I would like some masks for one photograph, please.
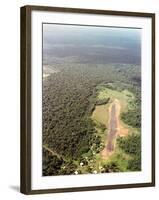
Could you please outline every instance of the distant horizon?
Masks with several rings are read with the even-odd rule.
[[[102,64],[113,62],[118,63],[141,64],[141,29],[117,27],[90,26],[74,25],[52,24],[43,24],[43,50],[44,60],[48,59],[48,62],[52,62],[51,57],[56,57],[60,58],[67,57],[79,57],[81,62],[96,62]]]

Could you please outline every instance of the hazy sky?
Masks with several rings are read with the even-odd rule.
[[[102,43],[108,41],[109,38],[119,39],[123,40],[128,39],[135,41],[140,41],[140,34],[141,30],[139,29],[122,28],[102,27],[85,26],[69,25],[63,25],[47,24],[43,24],[43,28],[44,44],[48,41],[53,41],[60,44],[77,43],[81,43],[81,41],[84,45],[86,40],[88,44],[94,43],[92,44]]]
[[[140,62],[141,38],[141,29],[122,28],[108,27],[99,27],[87,26],[69,25],[43,24],[43,45],[44,55],[46,54],[52,56],[58,57],[73,56],[83,56],[89,60],[91,58],[90,54],[93,56],[100,57],[100,59],[104,59],[104,55],[105,56],[109,54],[109,58],[106,59],[109,60],[111,51],[112,55],[116,61],[116,58],[121,56],[126,56],[132,62]],[[132,55],[133,59],[129,57]],[[101,57],[103,54],[103,58]]]

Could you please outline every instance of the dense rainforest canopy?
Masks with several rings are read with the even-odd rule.
[[[47,175],[70,174],[74,173],[77,168],[78,162],[82,160],[84,154],[89,152],[92,145],[96,152],[100,148],[101,138],[95,133],[97,132],[94,121],[90,117],[96,105],[107,104],[110,100],[110,98],[99,100],[96,99],[98,92],[97,85],[107,85],[109,88],[120,91],[126,89],[132,92],[135,97],[135,101],[131,102],[132,108],[121,114],[121,119],[128,125],[139,129],[141,125],[141,114],[140,110],[141,98],[141,94],[140,66],[131,64],[80,64],[78,63],[64,64],[57,63],[51,66],[56,73],[51,73],[48,77],[43,79],[43,146],[48,147],[43,149],[43,175]],[[129,162],[129,169],[134,171],[139,169],[140,155],[140,136],[133,135],[126,138],[119,138],[118,142],[119,146],[125,153],[133,155],[133,157]],[[112,171],[120,171],[120,168],[114,163],[109,163],[102,172],[111,172],[111,166],[113,167]],[[49,152],[47,148],[54,152],[54,155]],[[137,152],[134,151],[138,148]],[[113,86],[109,83],[113,83]]]

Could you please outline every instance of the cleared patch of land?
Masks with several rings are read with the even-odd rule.
[[[109,117],[109,109],[113,101],[117,98],[120,103],[120,111],[121,113],[127,111],[129,106],[129,103],[134,100],[135,97],[134,97],[133,93],[132,93],[127,90],[119,91],[107,88],[108,87],[98,86],[99,93],[98,94],[97,99],[101,100],[106,98],[110,98],[110,99],[108,103],[103,105],[98,105],[96,106],[94,111],[92,114],[92,119],[96,122],[106,125],[106,127],[108,127]],[[121,121],[120,117],[119,115],[120,127],[120,136],[123,136],[128,134],[128,131],[129,127]]]
[[[104,105],[96,106],[94,111],[92,115],[92,119],[94,119],[94,120],[107,126],[108,124],[108,118],[109,114],[108,116],[109,110],[109,105],[105,104],[107,105]]]
[[[101,153],[102,157],[103,158],[105,159],[114,152],[116,140],[117,134],[120,133],[119,119],[120,109],[120,103],[116,98],[112,103],[109,108],[109,125],[108,134],[106,142],[105,147],[102,151]]]
[[[132,94],[130,91],[129,91],[125,89],[126,90],[119,91],[112,89],[102,86],[98,86],[97,88],[99,91],[98,97],[97,98],[99,99],[110,98],[110,103],[116,99],[118,99],[120,101],[121,107],[121,112],[127,110],[129,102],[133,100],[134,98],[133,92]]]
[[[101,100],[109,98],[109,102],[106,104],[102,105],[98,105],[96,106],[94,111],[92,114],[92,119],[97,123],[105,125],[107,128],[101,136],[103,142],[103,146],[104,146],[100,153],[100,156],[104,159],[108,159],[113,153],[117,151],[115,145],[117,136],[127,136],[132,128],[127,125],[121,120],[120,115],[123,112],[127,111],[130,103],[134,100],[135,97],[134,97],[133,93],[129,92],[128,90],[124,90],[120,91],[108,88],[105,86],[100,86],[100,85],[97,87],[98,91],[97,100]],[[100,129],[97,129],[98,134],[100,130],[100,134],[101,133]]]

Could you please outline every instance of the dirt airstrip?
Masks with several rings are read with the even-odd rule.
[[[120,100],[116,99],[110,104],[109,109],[109,114],[108,129],[108,133],[105,144],[105,148],[101,151],[101,155],[103,159],[106,159],[114,152],[115,148],[116,140],[117,135],[123,136],[128,134],[128,130],[123,128],[120,124],[120,118],[119,120],[121,106],[119,101]]]

